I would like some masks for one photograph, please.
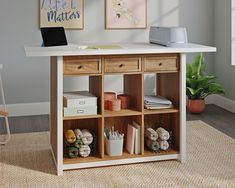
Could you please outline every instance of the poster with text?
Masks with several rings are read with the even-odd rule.
[[[66,29],[83,29],[84,21],[84,15],[83,0],[40,0],[40,27],[57,27],[61,26],[65,28]]]
[[[106,16],[105,20],[106,24],[106,29],[133,29],[146,28],[147,16],[147,0],[106,0],[106,11],[105,9]]]

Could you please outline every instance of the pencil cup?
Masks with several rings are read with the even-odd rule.
[[[123,139],[111,140],[109,140],[105,138],[106,147],[106,151],[107,155],[112,156],[121,156],[123,151]]]

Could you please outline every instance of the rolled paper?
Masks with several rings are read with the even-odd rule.
[[[104,106],[105,110],[109,110],[109,100],[110,100],[116,99],[116,93],[114,92],[104,92]]]
[[[152,129],[153,128],[149,128],[147,129],[145,134],[147,138],[153,141],[156,141],[158,138],[157,132]]]
[[[166,141],[159,141],[159,145],[161,150],[165,150],[169,149],[169,143]]]
[[[68,150],[68,156],[69,158],[73,158],[78,157],[79,150],[77,149],[79,148],[73,147],[69,147]]]
[[[131,96],[127,94],[121,94],[116,97],[121,100],[121,107],[122,109],[126,109],[130,108],[131,98]]]
[[[82,157],[88,157],[90,154],[91,150],[89,146],[87,145],[82,145],[79,150],[79,155]]]
[[[154,141],[147,139],[146,142],[147,147],[152,151],[158,151],[159,149],[159,143],[156,141]]]
[[[156,131],[158,135],[158,138],[163,141],[167,141],[170,137],[170,135],[168,131],[167,131],[163,128],[158,128]]]
[[[84,145],[88,145],[92,143],[93,139],[93,136],[92,135],[88,129],[84,129],[80,132],[82,132],[82,141]]]
[[[82,145],[83,145],[82,139],[77,139],[74,144],[75,147],[79,149],[81,146]]]
[[[75,129],[74,132],[76,136],[77,139],[81,139],[83,134],[82,135],[82,131],[79,129]]]

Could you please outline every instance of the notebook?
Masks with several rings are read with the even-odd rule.
[[[135,140],[136,128],[134,127],[130,124],[128,124],[128,125],[127,131],[126,150],[129,152],[127,153],[134,154],[134,146]]]
[[[51,46],[57,46],[68,45],[64,29],[63,27],[42,27],[44,28],[39,28],[41,29],[41,33],[43,41],[43,45],[46,47]]]

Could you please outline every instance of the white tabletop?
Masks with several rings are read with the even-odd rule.
[[[85,45],[84,44],[78,45],[80,44],[69,44],[68,46],[48,47],[32,46],[25,45],[25,52],[27,57],[34,57],[39,56],[37,57],[58,56],[62,56],[85,55],[108,55],[131,54],[145,54],[168,53],[183,53],[206,52],[216,52],[216,48],[214,47],[206,46],[190,43],[186,44],[182,46],[174,47],[168,47],[147,43],[121,43],[117,44],[111,43],[113,44],[104,44],[105,45],[118,45],[122,48],[118,49],[83,49],[81,48]],[[89,46],[104,45],[102,44],[89,44],[87,45]]]

